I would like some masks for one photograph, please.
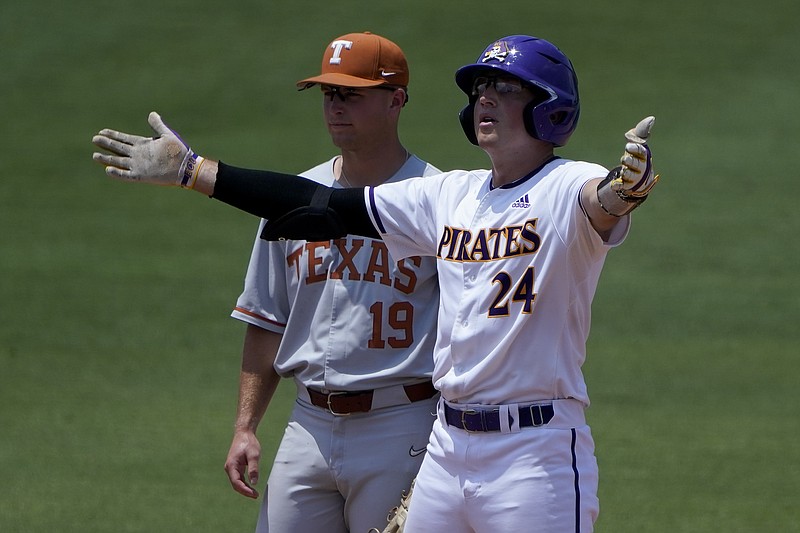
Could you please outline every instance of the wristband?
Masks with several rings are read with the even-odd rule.
[[[598,184],[597,189],[597,198],[602,209],[608,214],[615,217],[621,217],[629,213],[645,201],[647,197],[646,193],[642,195],[630,195],[623,189],[618,188],[614,186],[615,180],[619,180],[619,175],[621,171],[621,167],[616,167],[610,171],[607,177]],[[648,191],[653,187],[651,186],[646,189]]]
[[[206,159],[200,156],[189,148],[189,150],[182,163],[179,170],[180,187],[184,188],[193,189],[201,168]]]

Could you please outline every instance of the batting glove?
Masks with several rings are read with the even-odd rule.
[[[147,120],[157,136],[153,137],[142,137],[105,128],[92,138],[92,143],[112,154],[96,152],[92,155],[94,160],[106,166],[105,171],[108,176],[125,181],[137,181],[165,186],[178,186],[186,188],[193,188],[204,159],[194,152],[178,134],[167,126],[156,112],[151,112]]]
[[[651,116],[642,120],[624,135],[628,141],[625,147],[625,151],[620,160],[621,165],[620,170],[615,179],[611,181],[611,189],[628,197],[641,198],[646,196],[659,179],[659,175],[654,175],[652,161],[652,155],[647,142],[655,117]]]

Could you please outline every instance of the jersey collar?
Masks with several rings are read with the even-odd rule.
[[[541,164],[541,165],[529,173],[522,177],[512,182],[503,185],[499,187],[494,187],[492,183],[492,176],[490,173],[489,182],[489,191],[493,190],[497,188],[504,189],[511,189],[525,182],[540,172],[544,167],[550,163],[555,160],[560,159],[560,157],[554,155]]]

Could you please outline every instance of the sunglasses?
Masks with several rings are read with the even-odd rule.
[[[343,102],[345,102],[351,97],[360,95],[360,91],[367,89],[380,89],[394,91],[398,89],[398,87],[384,85],[365,88],[356,88],[336,86],[321,85],[321,89],[325,98],[329,98],[331,102],[337,97]]]
[[[480,76],[474,79],[471,96],[482,96],[489,87],[493,85],[498,94],[502,95],[519,93],[523,91],[526,87],[523,81],[517,78],[511,77],[496,77]]]

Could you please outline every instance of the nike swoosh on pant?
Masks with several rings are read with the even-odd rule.
[[[411,457],[415,457],[420,455],[426,452],[426,447],[424,447],[420,449],[415,449],[413,445],[412,445],[409,450],[409,454]]]

